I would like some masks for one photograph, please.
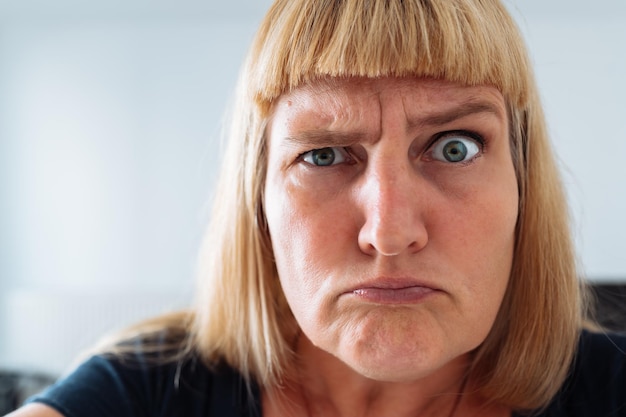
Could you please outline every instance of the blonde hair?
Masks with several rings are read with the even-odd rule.
[[[266,166],[265,128],[273,103],[285,92],[316,79],[326,77],[431,77],[472,85],[486,84],[496,86],[504,95],[510,114],[512,155],[519,183],[520,203],[514,260],[507,292],[491,333],[475,353],[469,376],[488,399],[522,410],[544,406],[559,388],[569,368],[581,326],[581,289],[576,270],[563,189],[551,150],[540,102],[524,45],[516,25],[498,0],[278,0],[270,9],[257,34],[241,74],[229,140],[209,228],[201,252],[202,263],[195,308],[190,326],[193,346],[209,364],[223,359],[249,378],[268,388],[280,382],[293,360],[290,337],[295,324],[280,287],[263,212],[263,190]]]

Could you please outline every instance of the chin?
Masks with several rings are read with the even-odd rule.
[[[457,361],[453,355],[448,356],[438,349],[421,349],[415,345],[410,348],[404,348],[397,346],[393,346],[386,348],[378,346],[372,350],[368,349],[357,354],[347,355],[340,359],[360,375],[370,379],[382,382],[411,382],[430,376],[448,365]],[[466,356],[462,355],[457,358]]]
[[[345,350],[339,352],[338,358],[359,374],[367,378],[382,382],[414,382],[437,374],[464,373],[470,360],[471,350],[468,346],[454,348],[454,344],[443,340],[438,341],[434,338],[418,341],[411,337],[411,344],[407,340],[397,343],[384,343],[379,337],[372,340],[361,340],[351,345],[344,345]]]

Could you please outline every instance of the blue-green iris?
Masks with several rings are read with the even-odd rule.
[[[328,166],[332,165],[335,160],[335,152],[333,148],[329,147],[312,151],[311,155],[313,163],[318,166]]]
[[[468,151],[467,147],[462,141],[454,140],[445,144],[443,151],[443,155],[446,160],[450,162],[458,162],[462,161],[466,158]]]

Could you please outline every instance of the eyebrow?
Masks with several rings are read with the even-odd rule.
[[[343,147],[352,145],[363,139],[366,134],[362,132],[356,131],[343,132],[324,129],[315,129],[301,132],[295,135],[287,136],[285,140],[292,143],[296,143],[302,145],[312,145],[316,146],[321,145],[328,147],[343,146]]]
[[[433,126],[444,125],[468,116],[481,113],[490,113],[502,118],[503,114],[500,108],[494,104],[488,101],[470,101],[448,110],[431,115],[415,118],[409,118],[408,126],[409,130],[421,126]]]

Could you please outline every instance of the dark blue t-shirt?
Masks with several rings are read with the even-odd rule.
[[[125,359],[97,356],[88,360],[70,375],[28,401],[44,403],[54,408],[67,417],[211,417],[261,417],[260,392],[254,383],[248,384],[238,372],[225,365],[210,368],[195,358],[163,364],[148,355],[130,357]],[[543,417],[626,417],[626,337],[583,332],[576,357],[569,376],[559,393],[546,410],[533,415]]]
[[[120,360],[118,357],[94,356],[81,365],[67,377],[58,382],[39,395],[33,397],[27,401],[48,404],[66,417],[199,417],[218,416],[257,417],[261,416],[260,407],[259,392],[256,384],[247,384],[243,377],[233,369],[223,364],[209,368],[197,359],[188,359],[183,361],[162,363],[152,359],[144,361],[142,357],[135,356]]]

